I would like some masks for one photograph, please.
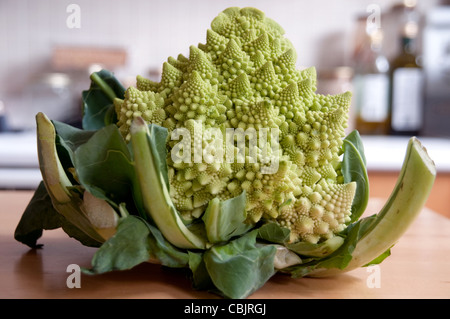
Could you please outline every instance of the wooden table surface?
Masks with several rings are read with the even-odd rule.
[[[177,298],[210,299],[219,297],[209,292],[191,290],[191,284],[183,271],[165,268],[152,264],[142,264],[131,270],[92,276],[81,274],[80,280],[81,288],[68,288],[67,279],[73,273],[66,268],[71,264],[76,264],[82,267],[89,267],[95,248],[84,247],[77,241],[68,237],[61,229],[45,231],[38,243],[44,244],[43,249],[33,250],[13,239],[13,233],[23,211],[32,195],[31,191],[0,191],[0,299],[17,298],[23,299],[38,298],[54,299],[63,298],[76,299],[93,298],[145,298],[164,299]],[[265,286],[250,296],[249,299],[298,299],[303,298],[374,299],[421,298],[446,299],[450,297],[450,219],[425,208],[411,227],[392,250],[392,255],[376,268],[361,268],[332,278],[307,278],[293,279],[285,275],[277,274],[268,281]],[[378,199],[371,199],[367,213],[375,213],[384,202]]]

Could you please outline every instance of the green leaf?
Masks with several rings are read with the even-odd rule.
[[[202,218],[205,224],[206,232],[209,242],[214,243],[227,241],[233,237],[241,235],[245,233],[254,226],[244,223],[247,217],[246,210],[246,194],[244,190],[239,196],[223,201],[217,198],[212,199],[209,203],[205,213]]]
[[[149,244],[150,248],[151,256],[157,259],[162,265],[167,266],[173,268],[179,268],[186,267],[189,262],[189,256],[187,251],[179,249],[166,240],[159,229],[147,222],[146,224],[150,231],[151,239]]]
[[[85,143],[96,131],[88,131],[79,129],[65,123],[57,121],[52,121],[54,127],[56,132],[55,144],[57,153],[62,166],[67,176],[73,184],[79,184],[75,176],[73,176],[74,158],[74,153],[77,148]]]
[[[302,256],[323,258],[331,254],[339,248],[344,242],[344,238],[339,236],[335,236],[323,242],[315,244],[310,243],[306,242],[299,242],[291,244],[286,244],[286,247],[296,253]]]
[[[364,266],[365,267],[373,265],[375,265],[379,264],[385,260],[383,259],[385,259],[391,255],[391,249],[393,246],[387,250],[382,254]]]
[[[125,202],[130,210],[134,208],[144,216],[138,183],[134,168],[134,162],[127,146],[116,125],[109,125],[95,132],[87,142],[77,147],[73,155],[74,164],[79,182],[84,188],[97,197],[106,200],[117,207],[120,203]]]
[[[14,237],[16,240],[25,244],[32,248],[41,247],[37,244],[37,240],[42,236],[43,230],[60,228],[62,225],[62,221],[63,217],[53,208],[52,202],[43,182],[41,181],[26,208],[15,230]]]
[[[354,130],[346,136],[345,140],[348,142],[352,143],[358,151],[361,158],[365,167],[367,164],[366,159],[364,151],[364,146],[360,135],[358,131],[356,130]]]
[[[161,233],[158,229],[141,218],[133,215],[128,215],[119,220],[116,233],[101,246],[94,256],[91,263],[92,267],[89,269],[82,269],[86,274],[97,274],[104,273],[116,270],[125,270],[130,269],[144,262],[156,259],[161,265],[175,268],[186,267],[189,262],[189,256],[187,252],[178,249],[165,240]]]
[[[57,134],[56,139],[58,154],[62,162],[61,156],[69,157],[70,161],[70,164],[62,165],[66,168],[69,165],[73,167],[74,157],[74,153],[78,147],[84,144],[91,138],[95,131],[90,130],[90,131],[77,128],[65,123],[53,120],[52,122],[55,128],[56,134]],[[62,154],[65,152],[67,154]]]
[[[92,269],[84,269],[83,272],[90,274],[99,274],[115,270],[123,270],[130,269],[137,265],[150,259],[150,245],[149,230],[146,224],[140,218],[131,215],[120,219],[118,224],[116,233],[109,239],[98,249],[93,258],[91,263]]]
[[[258,228],[258,238],[262,239],[266,241],[274,243],[283,244],[289,240],[290,234],[290,230],[287,228],[285,228],[274,222],[269,222],[265,224]]]
[[[97,130],[115,121],[114,114],[114,103],[113,105],[114,98],[124,98],[125,89],[115,77],[113,73],[107,70],[102,70],[91,75],[91,84],[89,90],[82,92],[83,108],[83,112],[82,125],[84,130]]]
[[[167,157],[167,153],[166,144],[168,136],[168,131],[166,128],[152,124],[148,124],[148,136],[149,144],[151,148],[156,167],[164,181],[165,187],[166,185],[168,192],[170,186],[168,176]]]
[[[226,297],[236,299],[245,298],[264,285],[275,273],[274,264],[274,259],[277,248],[272,245],[256,245],[257,230],[254,230],[226,244],[214,246],[204,253],[204,261],[209,275],[216,288]]]
[[[362,141],[361,140],[358,131],[353,131],[343,140],[343,146],[344,154],[341,169],[344,180],[345,183],[356,182],[357,186],[351,209],[351,219],[350,223],[359,219],[364,212],[367,206],[369,198],[369,182],[366,168],[366,164]]]
[[[192,272],[192,282],[195,289],[201,290],[214,289],[214,285],[208,273],[203,257],[203,253],[198,252],[188,251],[189,259],[189,267]]]

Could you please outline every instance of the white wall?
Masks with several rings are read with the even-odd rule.
[[[231,6],[251,6],[259,8],[282,26],[298,51],[298,66],[310,66],[331,67],[345,64],[351,45],[351,35],[354,29],[355,16],[359,13],[364,13],[369,4],[378,4],[382,10],[387,10],[397,0],[348,0],[344,1],[328,0],[301,1],[287,0],[133,0],[0,0],[0,97],[22,90],[32,75],[47,70],[52,46],[61,44],[76,45],[98,45],[128,48],[129,57],[127,65],[123,72],[130,75],[143,74],[152,68],[159,68],[168,56],[176,56],[180,53],[187,54],[190,45],[205,42],[206,30],[215,16],[224,9]],[[81,11],[81,29],[71,29],[66,26],[67,15],[66,8],[71,3],[79,4]],[[435,1],[419,1],[419,6],[430,7]]]

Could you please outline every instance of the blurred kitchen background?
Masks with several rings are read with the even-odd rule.
[[[349,90],[354,92],[349,127],[359,129],[365,142],[369,169],[376,171],[397,171],[401,165],[408,135],[418,135],[426,144],[440,171],[445,174],[450,172],[450,2],[434,0],[318,0],[314,1],[272,0],[129,0],[0,0],[0,188],[34,188],[40,179],[37,163],[34,115],[41,110],[51,118],[78,126],[81,118],[80,105],[81,91],[89,88],[89,74],[101,68],[110,69],[125,86],[133,85],[137,74],[158,80],[162,64],[169,56],[188,55],[189,45],[205,42],[206,31],[214,17],[225,8],[232,6],[256,6],[281,25],[297,51],[297,64],[299,69],[315,65],[318,73],[318,93],[334,94]],[[400,78],[407,81],[393,86],[395,69],[403,70]],[[400,115],[394,115],[394,103],[397,99],[401,102],[398,107]],[[392,123],[396,116],[400,116],[400,123],[393,130]],[[402,103],[415,106],[402,111]],[[397,90],[401,93],[395,98],[390,93]]]

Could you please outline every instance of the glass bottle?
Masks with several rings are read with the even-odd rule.
[[[375,135],[383,135],[388,133],[389,97],[389,63],[382,51],[382,45],[383,35],[382,30],[378,28],[367,33],[368,40],[365,50],[361,50],[359,55],[355,61],[355,74],[354,81],[356,96],[355,95],[356,121],[356,128],[360,134]]]
[[[393,135],[418,135],[422,127],[423,117],[423,72],[419,61],[419,57],[417,51],[418,21],[414,17],[414,7],[405,7],[405,12],[406,20],[401,29],[400,37],[401,51],[391,62],[391,70],[390,74],[391,80],[390,109],[390,133]]]

